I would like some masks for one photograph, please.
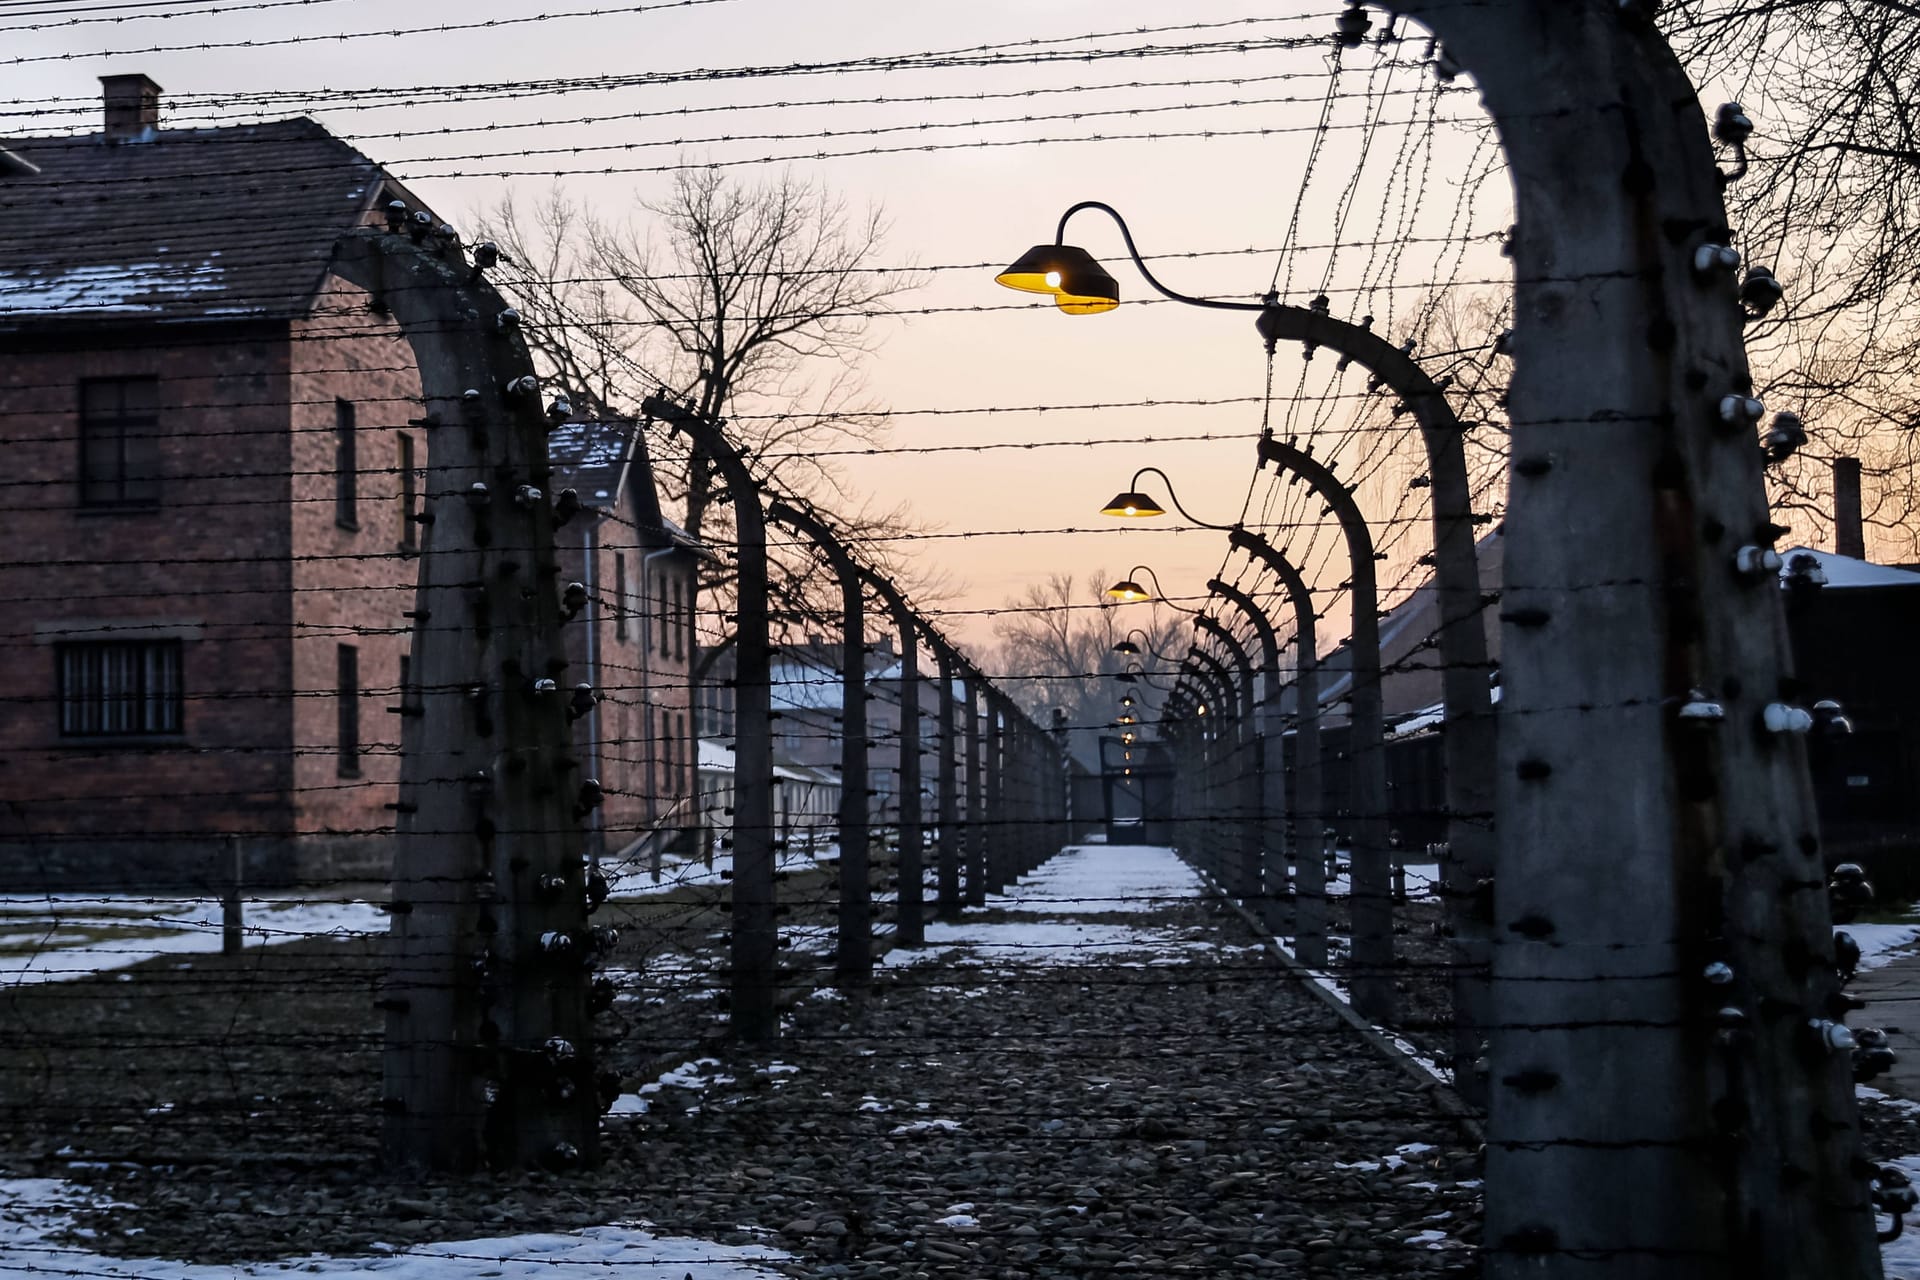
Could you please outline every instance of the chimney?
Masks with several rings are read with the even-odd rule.
[[[142,73],[101,76],[105,114],[105,137],[112,142],[142,140],[158,128],[161,87]]]
[[[1834,512],[1834,549],[1837,554],[1858,559],[1865,559],[1862,508],[1862,467],[1858,457],[1836,457],[1833,462]]]

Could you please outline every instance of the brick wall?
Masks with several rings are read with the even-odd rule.
[[[591,615],[597,671],[587,675],[586,615],[568,626],[569,683],[590,679],[600,694],[596,717],[577,722],[574,735],[585,765],[597,769],[607,797],[599,815],[602,850],[615,853],[644,834],[692,790],[693,728],[688,692],[691,657],[685,610],[692,557],[677,549],[647,561],[658,542],[634,529],[625,504],[595,524],[584,517],[563,530],[562,577],[587,582],[585,543],[594,542]],[[666,587],[666,614],[660,611],[660,588]],[[597,719],[598,742],[591,730]]]
[[[292,326],[290,349],[291,546],[295,557],[291,581],[293,794],[299,876],[308,883],[386,877],[390,870],[394,813],[386,807],[397,798],[401,720],[387,709],[399,705],[400,662],[408,650],[418,571],[418,527],[405,521],[403,459],[410,441],[418,510],[430,448],[427,429],[408,424],[421,416],[420,386],[409,345],[391,322],[368,311],[364,292],[335,280],[309,318]],[[352,649],[357,670],[357,752],[342,753],[341,647]],[[342,509],[340,456],[342,415],[350,419],[356,469],[350,513]]]
[[[232,861],[226,835],[243,839],[260,875],[283,874],[278,841],[290,830],[287,689],[288,461],[284,403],[287,354],[283,325],[242,329],[199,326],[168,331],[165,341],[95,331],[61,342],[18,339],[0,370],[0,430],[9,463],[0,512],[8,554],[0,568],[0,593],[13,604],[0,624],[0,795],[0,883],[71,889],[202,881]],[[135,739],[62,736],[56,694],[59,645],[80,640],[179,640],[184,693],[182,733]],[[147,508],[82,506],[79,485],[79,390],[82,378],[157,377],[159,468],[157,503]]]

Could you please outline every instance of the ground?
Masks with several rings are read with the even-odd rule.
[[[0,1156],[11,1182],[0,1201],[18,1221],[0,1262],[97,1271],[177,1277],[171,1258],[209,1264],[289,1258],[286,1269],[345,1267],[352,1258],[435,1246],[434,1275],[501,1271],[500,1259],[594,1260],[622,1277],[915,1276],[1217,1275],[1270,1270],[1313,1276],[1470,1272],[1479,1204],[1473,1146],[1437,1110],[1414,1076],[1378,1054],[1278,969],[1259,941],[1165,850],[1070,850],[986,910],[932,928],[926,950],[892,953],[866,994],[821,993],[796,1005],[780,1045],[755,1054],[693,1051],[662,1074],[659,1051],[697,1043],[711,1022],[713,978],[702,950],[712,924],[693,887],[637,909],[655,917],[631,936],[662,945],[624,956],[633,999],[617,1006],[624,1059],[653,1064],[607,1120],[603,1168],[574,1178],[520,1174],[402,1185],[381,1180],[372,1163],[378,1027],[370,1003],[373,960],[364,938],[257,949],[238,959],[166,957],[95,977],[9,990],[0,1078],[8,1120]]]

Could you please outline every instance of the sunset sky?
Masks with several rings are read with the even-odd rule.
[[[1273,287],[1300,306],[1325,288],[1335,316],[1371,315],[1396,341],[1417,333],[1420,354],[1486,345],[1503,284],[1508,192],[1468,80],[1437,80],[1424,36],[1345,51],[1331,76],[1334,5],[993,0],[938,6],[841,0],[727,0],[569,17],[466,30],[240,47],[245,42],[526,18],[505,0],[264,4],[176,0],[167,19],[72,23],[81,10],[49,2],[0,10],[3,136],[97,130],[99,74],[142,71],[165,87],[168,126],[311,115],[388,167],[457,224],[511,192],[525,201],[559,186],[610,220],[668,191],[675,163],[717,161],[743,182],[790,171],[824,183],[856,208],[880,204],[892,224],[882,265],[926,268],[927,285],[901,298],[863,369],[869,401],[897,412],[888,444],[899,451],[997,443],[1045,447],[892,454],[849,461],[852,483],[884,506],[902,498],[940,534],[911,548],[950,580],[948,630],[978,643],[992,640],[991,610],[1050,575],[1153,565],[1171,596],[1194,596],[1228,561],[1224,534],[1102,519],[1096,509],[1145,464],[1166,470],[1197,517],[1262,525],[1329,589],[1345,578],[1331,524],[1295,490],[1254,475],[1254,442],[1264,419],[1340,451],[1392,553],[1382,584],[1409,586],[1423,493],[1406,485],[1424,469],[1405,432],[1364,395],[1366,375],[1283,346],[1270,369],[1250,316],[1156,303],[1080,318],[994,285],[993,271],[1052,234],[1061,211],[1080,199],[1106,200],[1127,215],[1143,252],[1159,260],[1163,280],[1183,292],[1251,300]],[[938,65],[607,88],[580,85],[588,77],[821,63],[994,47]],[[1089,211],[1066,236],[1106,262],[1128,300],[1152,298],[1107,219]],[[568,92],[450,97],[433,87],[541,80],[572,81]],[[1146,50],[1134,56],[1028,65],[1010,59],[1040,51]],[[342,91],[426,88],[391,106]],[[1437,314],[1427,311],[1435,280],[1455,286]],[[1369,404],[1374,413],[1357,437],[1340,433]]]

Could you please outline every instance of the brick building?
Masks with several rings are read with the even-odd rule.
[[[320,882],[385,875],[399,763],[399,701],[418,564],[414,512],[428,463],[412,351],[392,323],[328,268],[333,243],[352,227],[379,223],[389,200],[421,203],[370,160],[308,119],[206,129],[161,129],[159,87],[140,74],[103,77],[105,129],[87,135],[0,139],[0,431],[10,465],[0,506],[0,593],[15,604],[0,630],[0,885],[51,889],[194,886],[222,880],[238,854],[254,883]],[[609,829],[659,812],[684,751],[600,750],[608,765]],[[618,494],[646,492],[647,507],[623,544],[593,542],[597,593],[620,599],[621,556],[644,561],[661,526],[648,472],[623,455]],[[613,634],[605,651],[634,680],[589,678],[609,691],[594,721],[624,737],[650,695],[629,700],[641,666],[617,660],[625,628],[648,629],[641,598],[595,614]],[[651,761],[664,767],[651,783],[625,778]]]
[[[662,514],[653,472],[638,423],[631,419],[567,422],[548,437],[556,490],[571,486],[581,499],[582,512],[556,534],[562,568],[589,591],[584,619],[569,625],[565,637],[572,669],[592,672],[598,702],[576,724],[576,740],[589,773],[603,782],[606,799],[591,817],[595,854],[618,860],[649,856],[648,842],[689,844],[697,818],[686,798],[694,793],[698,756],[689,692],[695,647],[692,585],[700,554],[699,545]]]

